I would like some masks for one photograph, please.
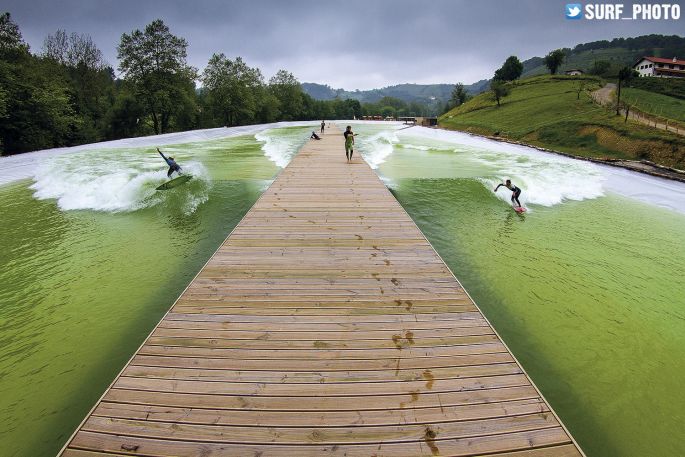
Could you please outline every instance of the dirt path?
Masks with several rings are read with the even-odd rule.
[[[616,84],[612,83],[607,83],[605,86],[591,93],[594,101],[604,106],[613,104],[613,94],[616,89]]]
[[[630,110],[628,116],[630,119],[644,125],[680,135],[685,137],[685,129],[676,125],[666,123],[666,122],[656,120],[639,111],[634,110]],[[591,96],[594,101],[600,105],[608,107],[615,104],[614,93],[616,90],[616,84],[612,83],[607,83],[604,87],[592,92]],[[620,109],[620,114],[625,118],[626,112],[624,109]]]

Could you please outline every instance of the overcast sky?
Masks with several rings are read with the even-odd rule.
[[[685,0],[678,1],[682,11],[681,19],[665,21],[609,21],[567,20],[564,15],[565,0],[345,0],[246,0],[158,0],[4,0],[0,8],[10,12],[34,52],[40,52],[44,36],[59,29],[91,35],[111,65],[117,68],[116,48],[122,34],[140,28],[157,18],[163,19],[173,33],[188,39],[188,62],[202,71],[212,53],[224,52],[229,58],[240,56],[250,65],[259,67],[267,78],[281,68],[291,71],[302,82],[315,82],[349,90],[377,88],[399,83],[471,83],[490,76],[509,55],[517,55],[521,60],[542,55],[553,49],[591,41],[656,33],[685,35]],[[628,10],[631,2],[624,1]]]

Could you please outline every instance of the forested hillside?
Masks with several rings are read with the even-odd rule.
[[[610,40],[603,40],[580,44],[572,48],[564,48],[565,58],[559,69],[560,74],[569,69],[578,69],[602,76],[614,76],[624,66],[633,64],[637,59],[643,56],[652,56],[669,58],[685,56],[685,38],[676,35],[668,36],[654,34],[628,38],[617,38]],[[542,57],[534,57],[522,62],[524,66],[522,77],[540,75],[548,72]]]

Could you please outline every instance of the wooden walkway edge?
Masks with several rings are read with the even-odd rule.
[[[487,456],[514,457],[576,457],[584,455],[515,358],[427,240],[378,177],[357,154],[351,164],[346,163],[341,132],[331,128],[321,140],[308,142],[252,207],[147,338],[61,450],[61,457],[134,456],[161,457],[273,457],[344,456],[348,457]]]

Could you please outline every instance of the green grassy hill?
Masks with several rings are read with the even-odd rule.
[[[440,117],[439,122],[442,127],[487,135],[494,135],[572,154],[590,157],[625,159],[647,159],[663,165],[685,168],[685,138],[663,131],[657,130],[629,121],[625,124],[623,118],[591,101],[589,93],[603,85],[603,81],[594,77],[539,76],[509,83],[510,95],[506,96],[498,107],[490,92],[483,93]]]

